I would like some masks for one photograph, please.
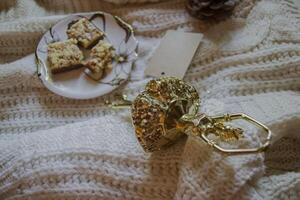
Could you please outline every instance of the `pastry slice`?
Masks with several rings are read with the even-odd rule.
[[[99,79],[101,78],[112,69],[112,63],[114,55],[114,49],[111,44],[102,40],[100,40],[97,45],[94,46],[91,51],[90,55],[90,59],[84,62],[84,65],[89,69],[91,73],[90,73],[95,79]]]
[[[55,42],[48,45],[48,61],[50,70],[53,74],[67,71],[81,67],[82,65],[81,63],[84,57],[82,51],[78,48],[76,39],[67,39],[69,40],[59,42]]]
[[[104,35],[105,34],[96,27],[86,18],[82,18],[76,22],[69,27],[67,31],[67,34],[69,38],[73,38],[78,40],[79,45],[80,45],[84,48],[89,48],[96,44],[99,40],[103,38]]]
[[[99,80],[104,76],[105,70],[105,65],[104,67],[103,62],[99,61],[99,59],[93,58],[91,59],[90,59],[84,62],[84,67],[85,65],[88,69],[88,74],[95,80]]]

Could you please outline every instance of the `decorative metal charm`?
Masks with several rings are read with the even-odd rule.
[[[198,113],[200,102],[199,95],[194,87],[177,78],[171,77],[164,77],[159,79],[150,81],[146,86],[145,91],[138,95],[132,104],[132,118],[137,138],[144,150],[148,152],[152,152],[167,147],[175,142],[179,138],[185,134],[199,138],[218,150],[225,153],[251,153],[260,152],[264,150],[269,146],[271,138],[271,131],[264,125],[256,120],[245,114],[228,114],[221,116],[211,117]],[[246,149],[226,149],[220,146],[213,140],[208,137],[212,134],[224,141],[239,140],[243,135],[243,130],[240,128],[235,128],[225,123],[238,119],[245,120],[263,129],[267,134],[266,142],[261,147]],[[125,103],[119,106],[129,105],[131,103],[126,99]]]

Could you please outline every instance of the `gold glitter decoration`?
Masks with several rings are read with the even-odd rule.
[[[159,150],[163,147],[171,144],[184,134],[183,130],[185,126],[179,119],[185,114],[195,115],[198,111],[199,105],[199,96],[195,88],[176,78],[170,77],[166,77],[155,80],[151,80],[146,86],[145,91],[138,95],[132,105],[132,115],[133,123],[136,128],[136,135],[138,139],[145,151],[152,151]]]
[[[159,150],[172,144],[180,137],[185,134],[200,138],[216,149],[224,153],[254,153],[263,151],[268,147],[271,139],[271,131],[264,125],[256,120],[245,114],[228,114],[220,116],[210,117],[198,112],[200,101],[199,95],[194,87],[177,78],[171,77],[165,77],[154,80],[151,80],[146,86],[144,91],[136,97],[132,104],[132,118],[137,138],[144,150],[148,152]],[[243,130],[239,128],[233,128],[225,123],[239,119],[247,121],[267,132],[267,138],[264,144],[257,148],[241,149],[226,149],[220,146],[213,140],[209,139],[208,135],[213,134],[225,142],[239,140],[243,135]],[[125,104],[128,105],[128,99]]]

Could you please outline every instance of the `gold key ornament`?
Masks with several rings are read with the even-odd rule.
[[[263,151],[269,146],[272,134],[269,128],[260,122],[245,114],[227,114],[220,116],[210,117],[198,112],[200,105],[200,100],[199,95],[194,87],[177,78],[171,77],[163,77],[158,79],[149,81],[143,92],[138,95],[131,104],[127,99],[124,104],[112,105],[115,107],[127,105],[131,105],[132,119],[138,141],[146,152],[151,152],[159,150],[169,146],[177,141],[181,136],[186,135],[192,136],[201,139],[215,149],[224,153],[254,153]],[[234,140],[239,140],[243,135],[243,130],[240,128],[235,128],[226,124],[234,120],[245,120],[262,129],[266,132],[267,136],[265,142],[260,146],[255,148],[235,149],[227,149],[220,146],[216,141],[213,140],[208,136],[213,135],[226,142]]]

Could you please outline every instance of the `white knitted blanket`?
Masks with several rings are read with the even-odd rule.
[[[292,0],[243,0],[236,8],[231,18],[217,24],[193,19],[185,12],[183,0],[168,0],[156,3],[115,5],[98,0],[76,0],[72,1],[54,0],[0,0],[0,85],[0,199],[161,199],[300,199],[300,149],[299,145],[300,109],[300,14]],[[149,79],[142,76],[146,63],[161,38],[167,29],[177,29],[204,33],[204,38],[185,77],[186,81],[194,85],[202,96],[201,111],[210,114],[244,112],[269,125],[276,136],[273,145],[267,152],[254,155],[226,156],[214,151],[203,143],[191,138],[181,141],[164,151],[151,154],[144,153],[136,140],[128,111],[114,111],[104,105],[105,100],[114,100],[116,94],[121,92],[133,97],[140,91]],[[120,89],[106,96],[88,100],[72,100],[55,95],[46,89],[36,75],[33,51],[42,34],[53,24],[68,13],[100,10],[113,13],[120,16],[134,26],[137,37],[140,42],[139,57],[129,82]],[[247,138],[255,142],[258,138],[252,135]],[[252,128],[249,132],[257,134]],[[123,2],[115,0],[110,2]]]

